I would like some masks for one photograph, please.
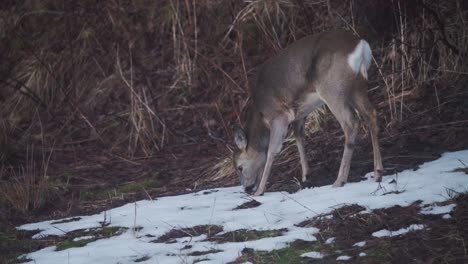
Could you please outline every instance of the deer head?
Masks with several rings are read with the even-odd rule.
[[[234,167],[246,192],[254,192],[257,190],[263,171],[266,161],[266,148],[263,152],[257,145],[252,142],[249,142],[248,138],[245,132],[242,128],[238,127],[235,129],[234,136],[235,142],[238,148],[235,152],[234,150],[233,159]]]

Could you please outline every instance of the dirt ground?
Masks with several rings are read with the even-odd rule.
[[[300,226],[314,226],[320,229],[316,242],[296,241],[290,245],[287,250],[278,250],[274,252],[256,252],[245,250],[243,255],[233,263],[241,263],[248,261],[255,263],[339,263],[336,258],[344,255],[352,257],[348,261],[352,263],[466,263],[468,257],[466,245],[461,241],[466,241],[467,211],[468,196],[464,194],[443,204],[457,203],[457,207],[451,214],[452,218],[444,219],[439,215],[420,215],[420,205],[415,203],[407,207],[396,206],[391,208],[375,210],[371,213],[360,213],[366,209],[356,205],[348,205],[335,210],[331,214],[332,218],[321,216],[302,222]],[[426,226],[423,230],[415,231],[400,236],[386,237],[375,237],[370,234],[382,229],[395,230],[407,227],[412,224],[418,224]],[[298,253],[311,251],[316,250],[326,257],[320,259],[297,258]],[[356,246],[355,243],[365,241],[362,246]],[[326,241],[333,237],[333,243]]]

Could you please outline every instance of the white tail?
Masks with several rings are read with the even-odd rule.
[[[251,92],[251,104],[246,112],[243,128],[235,130],[235,141],[239,149],[234,155],[233,161],[246,191],[254,191],[256,196],[264,193],[274,158],[280,151],[289,125],[292,125],[300,156],[302,171],[302,180],[305,181],[309,170],[304,143],[304,125],[307,115],[325,103],[339,122],[345,134],[345,142],[343,155],[337,178],[333,186],[338,187],[347,182],[358,126],[358,120],[354,113],[358,112],[370,129],[374,156],[374,179],[380,182],[383,168],[378,139],[377,113],[367,97],[367,74],[372,58],[372,51],[367,41],[358,38],[346,31],[333,31],[303,38],[263,64],[258,71],[257,81]]]
[[[372,57],[372,52],[370,47],[367,41],[363,40],[360,40],[358,44],[352,53],[348,55],[348,63],[353,71],[356,73],[361,73],[366,80],[368,79],[367,75],[367,71],[369,68],[371,63]]]

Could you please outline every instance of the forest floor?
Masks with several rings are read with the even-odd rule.
[[[468,151],[445,153],[437,160],[425,163],[416,168],[385,176],[381,184],[373,182],[369,172],[361,182],[350,183],[339,189],[333,188],[329,185],[305,189],[292,193],[281,191],[268,192],[262,197],[252,197],[243,192],[241,187],[218,188],[178,195],[167,196],[135,201],[119,207],[112,207],[93,215],[69,217],[22,225],[18,227],[18,234],[24,235],[23,240],[16,242],[27,251],[36,251],[20,257],[21,261],[33,263],[129,263],[307,263],[334,263],[342,261],[350,261],[360,263],[465,263],[468,259],[466,245],[468,218]]]

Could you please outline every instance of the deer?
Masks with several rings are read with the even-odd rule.
[[[290,125],[299,153],[302,172],[302,182],[306,182],[309,169],[305,148],[305,122],[308,115],[325,104],[338,121],[345,135],[344,149],[338,175],[332,187],[342,187],[347,181],[359,126],[358,114],[370,132],[373,150],[374,168],[373,177],[376,183],[382,180],[383,167],[378,138],[379,129],[376,110],[369,100],[368,93],[368,72],[372,59],[372,52],[368,42],[345,30],[335,30],[305,37],[295,42],[262,64],[258,69],[256,82],[250,90],[249,103],[244,112],[244,117],[234,130],[234,140],[238,149],[233,152],[233,165],[246,192],[255,196],[264,194],[274,159],[280,152]]]

